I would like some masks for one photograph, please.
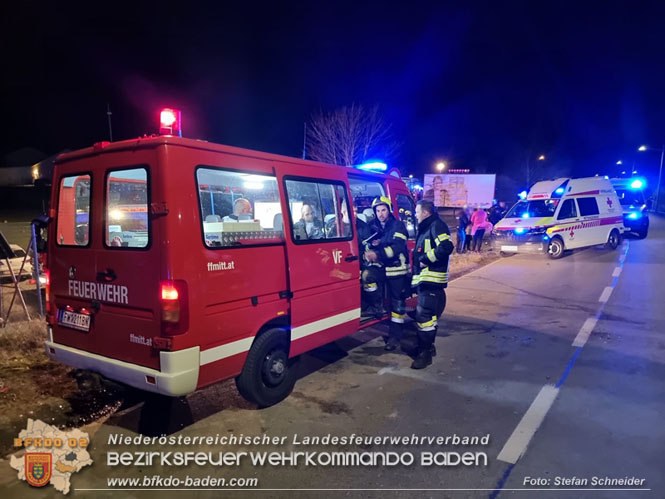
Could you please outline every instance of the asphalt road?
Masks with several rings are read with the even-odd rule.
[[[628,239],[617,251],[589,248],[554,261],[535,255],[510,256],[451,283],[448,289],[448,306],[440,322],[437,357],[431,367],[421,371],[410,370],[411,359],[403,352],[385,353],[379,336],[382,327],[369,329],[306,355],[294,394],[277,406],[259,411],[237,396],[233,382],[220,383],[167,406],[154,401],[121,411],[95,430],[90,449],[95,465],[72,476],[75,497],[159,497],[186,493],[139,490],[87,491],[82,489],[106,489],[108,477],[178,476],[255,477],[261,490],[187,491],[187,497],[237,496],[242,497],[434,497],[442,498],[531,497],[602,498],[665,497],[665,336],[665,220],[653,218],[651,232],[646,240]],[[411,465],[385,466],[254,466],[247,460],[236,466],[106,466],[107,451],[168,451],[339,451],[411,453],[416,461]],[[196,436],[241,434],[286,437],[284,445],[172,446],[113,446],[108,443],[109,434],[136,435],[139,430],[144,433]],[[297,445],[293,439],[327,434],[381,436],[490,436],[487,445],[432,444],[320,446]],[[484,452],[488,460],[477,465],[422,466],[422,452]],[[593,477],[616,479],[635,477],[634,485],[594,487]],[[27,497],[24,483],[9,486],[9,497]],[[32,491],[29,497],[59,496],[51,487]]]

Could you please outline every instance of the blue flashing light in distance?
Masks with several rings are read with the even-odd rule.
[[[555,190],[556,195],[557,194],[560,195],[564,193],[564,188],[562,187],[560,187]]]
[[[522,214],[522,218],[530,218],[530,216],[528,212],[526,212]]]
[[[518,194],[518,195],[520,199],[526,199],[527,197],[527,191],[523,191]]]
[[[632,220],[638,219],[642,217],[642,213],[638,212],[631,212],[628,216],[629,219],[634,219]]]
[[[644,182],[640,179],[636,179],[632,181],[630,185],[632,189],[640,189],[644,186]]]
[[[387,169],[387,164],[382,162],[374,161],[376,162],[369,162],[358,166],[356,167],[363,170],[374,171],[386,171]]]
[[[517,234],[521,234],[525,232],[525,228],[519,227],[517,228],[515,228],[514,231]]]

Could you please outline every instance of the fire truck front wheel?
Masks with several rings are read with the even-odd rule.
[[[241,373],[236,379],[236,385],[240,393],[244,398],[260,407],[267,407],[275,404],[286,398],[291,392],[295,384],[297,376],[297,359],[289,359],[288,355],[289,345],[289,337],[285,331],[278,329],[271,329],[260,335],[254,342],[249,352]]]

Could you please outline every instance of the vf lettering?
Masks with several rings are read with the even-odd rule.
[[[334,249],[333,254],[334,263],[337,264],[341,263],[342,257],[342,251],[340,250],[335,250]]]

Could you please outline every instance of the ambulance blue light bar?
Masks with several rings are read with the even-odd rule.
[[[527,197],[527,191],[523,191],[518,194],[518,195],[520,199],[526,199]]]
[[[560,187],[555,190],[555,193],[560,195],[564,193],[564,188],[562,187]]]
[[[644,181],[640,179],[636,179],[631,182],[630,187],[633,189],[642,189],[644,186]]]

